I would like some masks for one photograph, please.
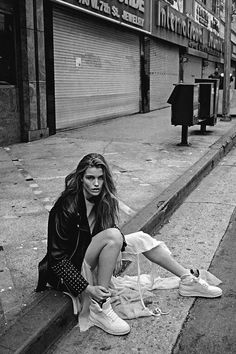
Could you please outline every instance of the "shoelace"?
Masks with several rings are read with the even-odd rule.
[[[196,281],[204,287],[207,288],[209,287],[209,284],[207,282],[200,278],[196,278]]]
[[[169,314],[169,310],[168,312],[164,312],[158,307],[157,306],[154,310],[150,310],[144,303],[142,293],[140,278],[141,273],[140,266],[139,258],[139,254],[137,254],[137,258],[138,276],[138,287],[140,298],[141,303],[143,308],[148,311],[151,315],[158,317],[162,316],[160,315],[165,315]]]
[[[106,313],[106,314],[113,322],[117,320],[119,318],[117,314],[114,312],[112,308],[110,308]]]

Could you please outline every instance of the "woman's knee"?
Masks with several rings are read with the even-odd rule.
[[[123,244],[123,238],[121,232],[116,228],[111,228],[104,230],[104,236],[108,244],[116,246],[121,248]]]
[[[121,250],[123,243],[123,239],[121,234],[119,230],[114,228],[110,228],[103,231],[102,231],[93,237],[91,242],[86,251],[85,258],[86,262],[90,265],[93,270],[98,263],[98,260],[102,251],[106,249],[109,251],[109,246],[117,250],[117,252]]]

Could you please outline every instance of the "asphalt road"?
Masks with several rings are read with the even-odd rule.
[[[236,207],[233,212],[227,229],[211,263],[209,269],[213,274],[217,274],[220,279],[223,279],[222,289],[223,295],[220,300],[197,299],[189,312],[185,322],[172,353],[175,354],[219,354],[228,353],[232,354],[236,353],[236,263]],[[235,161],[231,168],[236,169]],[[236,156],[235,149],[233,156]],[[228,161],[232,161],[229,157]]]
[[[236,353],[236,266],[236,261],[235,257],[236,251],[236,209],[234,209],[229,225],[218,249],[213,259],[210,269],[213,273],[218,275],[223,281],[222,289],[224,294],[220,300],[215,300],[197,299],[190,311],[172,353],[175,354],[219,354],[228,353],[232,354]]]

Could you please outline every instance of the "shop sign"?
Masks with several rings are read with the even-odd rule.
[[[66,0],[64,1],[59,1],[62,3],[69,3],[79,8],[83,9],[87,12],[91,12],[93,14],[105,17],[108,19],[140,29],[150,31],[149,24],[150,23],[149,18],[150,13],[149,10],[149,0]]]
[[[178,11],[183,13],[183,0],[165,0],[169,5]]]
[[[209,15],[208,11],[206,11],[204,7],[199,4],[195,2],[195,20],[199,23],[207,28],[209,27]]]
[[[218,36],[217,36],[213,33],[212,32],[208,32],[208,53],[210,54],[217,55],[217,54],[219,55],[223,53],[223,49],[224,43],[222,39]]]
[[[189,18],[183,15],[169,6],[163,1],[159,0],[156,4],[156,14],[155,18],[157,27],[162,27],[169,31],[171,31],[179,35],[187,38],[195,42],[203,43],[203,28],[197,24]]]
[[[176,34],[183,38],[185,38],[189,41],[187,43],[188,47],[201,51],[205,52],[212,55],[219,56],[223,53],[223,40],[218,36],[214,33],[201,26],[189,17],[185,16],[172,8],[166,4],[163,0],[159,0],[156,2],[155,23],[156,27],[164,28],[165,30]]]
[[[222,39],[211,32],[209,31],[207,31],[207,41],[205,41],[202,43],[198,43],[191,41],[188,42],[188,47],[200,51],[204,52],[211,55],[219,57],[222,55],[223,51],[223,41]]]
[[[220,23],[218,19],[209,12],[202,6],[199,4],[195,2],[195,21],[200,24],[207,28],[209,30],[219,35],[220,25]]]

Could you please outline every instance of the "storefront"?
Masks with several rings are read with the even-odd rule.
[[[207,78],[215,72],[216,67],[220,67],[220,64],[215,62],[213,59],[212,61],[210,60],[204,59],[203,61],[202,76],[203,78]]]
[[[173,88],[173,84],[179,82],[179,46],[171,45],[167,42],[160,41],[154,38],[150,39],[150,110],[153,110],[165,107],[167,106],[167,98]]]
[[[196,56],[188,54],[185,55],[186,60],[184,64],[183,78],[183,82],[188,83],[193,83],[195,82],[195,78],[201,78],[202,76],[203,65],[202,64],[202,60],[201,56],[200,58]]]
[[[204,78],[213,73],[216,66],[223,69],[223,41],[220,34],[222,31],[216,19],[200,7],[196,7],[195,15],[184,13],[182,0],[174,2],[161,0],[148,1],[144,0],[55,0],[46,1],[42,0],[32,1],[0,0],[0,35],[1,43],[8,43],[0,47],[0,140],[1,144],[35,140],[55,133],[57,129],[67,129],[118,116],[133,114],[139,112],[146,112],[168,106],[167,101],[174,84],[181,81],[194,82],[195,78]],[[232,73],[234,74],[235,59],[232,63]]]
[[[219,25],[216,18],[209,14],[207,26],[214,26],[211,28],[205,27],[202,22],[202,17],[206,19],[206,14],[201,12],[196,5],[194,14],[188,16],[183,13],[183,7],[179,5],[179,12],[164,0],[155,0],[153,3],[151,36],[155,37],[151,41],[150,53],[156,53],[150,58],[155,68],[161,67],[159,76],[154,77],[150,69],[150,97],[154,97],[150,101],[151,108],[161,108],[167,100],[174,84],[178,82],[194,83],[196,78],[205,78],[214,72],[216,66],[222,65],[223,61],[223,41],[219,36]],[[158,58],[157,53],[161,53]]]
[[[128,3],[122,1],[114,0],[104,4],[103,8],[96,6],[96,2],[70,1],[53,1],[52,17],[53,27],[55,106],[56,129],[64,129],[82,125],[108,118],[140,112],[141,97],[140,60],[142,48],[142,36],[147,33],[149,10],[146,2],[142,0]],[[116,21],[119,15],[120,20]]]

